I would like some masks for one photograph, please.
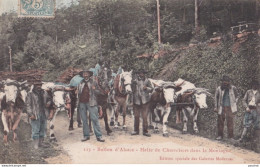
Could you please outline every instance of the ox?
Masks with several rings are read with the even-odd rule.
[[[17,136],[16,131],[20,121],[22,112],[25,105],[25,99],[27,94],[26,89],[27,85],[27,81],[22,82],[18,82],[14,80],[8,79],[2,83],[4,83],[4,95],[2,92],[1,96],[3,96],[1,101],[2,119],[3,124],[4,128],[4,142],[7,143],[8,141],[8,134],[11,130],[13,133],[13,139],[14,143],[17,139]]]
[[[123,118],[123,129],[126,130],[126,113],[128,102],[132,93],[132,87],[131,89],[132,79],[132,71],[128,72],[122,70],[122,73],[117,75],[114,81],[114,87],[115,93],[114,98],[117,104],[117,107],[115,111],[115,123],[114,127],[117,128],[118,128],[118,118],[119,112],[122,108]]]
[[[71,100],[69,91],[71,91],[71,89],[63,85],[56,85],[56,84],[51,82],[47,82],[42,85],[42,89],[43,89],[48,92],[49,92],[49,94],[52,98],[54,106],[54,110],[51,109],[48,117],[50,130],[50,141],[57,141],[54,132],[54,125],[56,117],[59,111],[67,111],[68,118],[71,119],[72,119],[71,108]],[[51,94],[50,92],[51,90]]]
[[[182,83],[181,89],[180,91],[176,93],[177,97],[176,106],[177,106],[176,119],[176,123],[181,123],[180,117],[180,113],[182,110],[183,116],[183,123],[184,121],[183,128],[183,133],[187,133],[187,124],[188,120],[187,113],[192,117],[193,125],[193,129],[195,133],[199,132],[197,124],[197,120],[198,114],[200,109],[205,109],[208,107],[206,103],[206,99],[207,95],[212,97],[211,93],[209,93],[207,89],[203,88],[196,88],[195,85],[189,82],[182,79],[178,79],[178,80],[174,82],[175,84]]]
[[[171,110],[171,106],[175,101],[176,97],[175,92],[178,91],[179,91],[180,87],[172,82],[168,82],[160,80],[156,80],[150,79],[151,82],[155,88],[154,90],[155,90],[152,94],[150,103],[150,107],[151,111],[154,111],[155,117],[155,121],[154,132],[157,133],[159,132],[158,125],[158,124],[160,121],[159,113],[157,112],[161,111],[163,126],[163,136],[165,137],[169,137],[167,129],[168,119]],[[151,116],[150,114],[150,118],[151,120]]]

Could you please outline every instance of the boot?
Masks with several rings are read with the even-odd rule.
[[[37,150],[39,146],[39,139],[34,139],[33,141],[33,145],[34,149],[36,149]]]
[[[39,141],[39,147],[45,148],[49,147],[44,143],[43,144],[44,138],[40,138]]]
[[[244,128],[241,136],[239,140],[239,142],[243,142],[244,139],[247,133],[247,128]]]

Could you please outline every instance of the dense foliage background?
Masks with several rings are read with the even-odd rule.
[[[147,54],[155,54],[160,50],[166,50],[177,48],[181,45],[185,45],[191,41],[205,41],[211,37],[214,32],[220,35],[225,35],[230,33],[230,27],[236,25],[242,21],[255,23],[259,23],[259,1],[255,0],[243,1],[245,0],[199,0],[199,33],[195,33],[194,24],[195,11],[194,13],[195,4],[193,0],[160,0],[161,30],[162,40],[162,44],[159,45],[157,41],[157,23],[156,0],[81,0],[78,5],[71,4],[70,7],[62,8],[57,10],[55,19],[17,18],[16,13],[4,13],[0,18],[0,46],[0,70],[4,71],[9,69],[9,51],[8,46],[11,46],[12,50],[14,71],[19,71],[29,69],[40,68],[48,70],[50,77],[45,77],[51,80],[55,79],[58,73],[71,66],[73,67],[94,66],[98,58],[102,58],[106,60],[110,60],[112,68],[116,69],[120,65],[127,67],[125,68],[144,67],[151,70],[151,75],[161,70],[159,68],[153,68],[154,60],[137,58],[138,55]],[[160,63],[163,65],[169,61]]]

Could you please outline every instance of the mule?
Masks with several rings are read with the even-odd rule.
[[[126,117],[127,105],[133,105],[128,103],[132,93],[132,87],[131,89],[132,79],[132,71],[128,72],[122,70],[122,73],[117,75],[115,78],[114,83],[114,89],[115,93],[114,98],[117,104],[117,107],[115,111],[115,123],[114,128],[118,128],[118,118],[119,112],[122,108],[123,124],[123,128],[125,131],[127,127],[126,124]]]

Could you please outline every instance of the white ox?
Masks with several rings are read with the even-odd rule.
[[[26,90],[27,86],[27,81],[22,82],[18,82],[14,80],[8,79],[7,80],[2,82],[3,85],[4,83],[4,92],[1,92],[1,109],[3,112],[1,113],[3,126],[4,126],[4,142],[8,143],[8,141],[7,137],[9,132],[12,131],[13,133],[13,141],[16,141],[17,137],[16,130],[19,124],[21,118],[21,114],[24,107],[25,97],[26,99],[27,94]]]
[[[49,120],[50,134],[50,141],[56,141],[56,138],[54,132],[54,125],[56,117],[59,111],[67,111],[69,119],[70,117],[70,105],[69,107],[71,100],[70,102],[70,97],[69,92],[64,91],[67,89],[66,86],[62,85],[56,85],[55,83],[51,82],[44,82],[42,86],[42,89],[46,91],[51,91],[52,93],[52,99],[55,106],[55,111],[51,111],[50,112]],[[54,112],[54,114],[52,113]]]
[[[204,109],[208,108],[206,101],[206,97],[211,95],[206,88],[196,88],[194,84],[191,83],[180,78],[178,80],[173,83],[176,84],[181,84],[181,90],[177,92],[176,91],[177,98],[178,96],[177,101],[176,106],[177,104],[176,121],[177,123],[181,123],[180,116],[180,111],[182,111],[183,115],[183,123],[184,121],[183,129],[183,133],[187,133],[187,124],[188,120],[187,113],[189,113],[192,118],[193,124],[193,130],[197,133],[199,132],[197,124],[197,120],[198,114],[200,109]]]

